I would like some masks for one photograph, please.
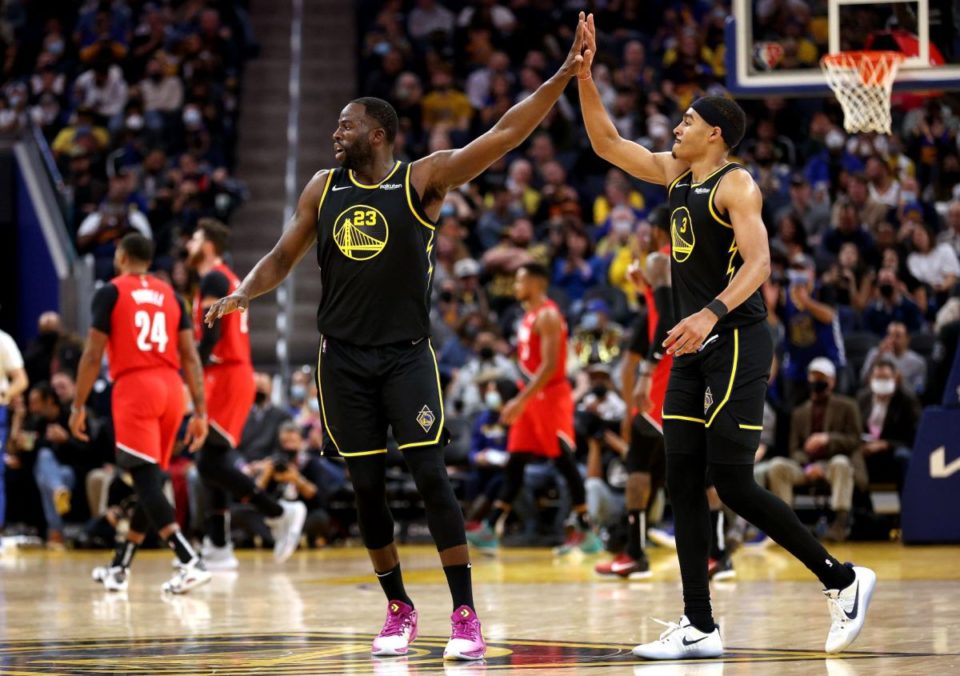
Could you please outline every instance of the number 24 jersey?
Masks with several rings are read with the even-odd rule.
[[[114,382],[123,374],[140,369],[161,368],[180,370],[179,331],[192,329],[190,317],[173,288],[164,282],[150,275],[125,274],[115,278],[96,292],[93,302],[93,327],[109,336],[107,351],[111,378]]]

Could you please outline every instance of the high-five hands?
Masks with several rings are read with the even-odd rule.
[[[584,41],[586,30],[586,24],[583,12],[580,12],[580,17],[573,44],[559,72],[569,78],[575,77],[579,77],[584,59],[583,51]]]
[[[584,33],[582,59],[577,77],[581,80],[590,79],[593,59],[596,53],[596,34],[593,14],[586,15],[581,11],[579,15],[579,26],[584,26]]]

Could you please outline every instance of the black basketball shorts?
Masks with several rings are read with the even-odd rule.
[[[709,447],[709,462],[732,463],[753,463],[753,452],[758,447],[762,430],[764,403],[773,354],[773,345],[769,330],[762,321],[747,326],[725,330],[709,335],[701,352],[674,358],[663,409],[664,426],[684,424],[683,443],[673,443],[674,434],[666,434],[666,453],[700,453]],[[705,432],[701,435],[689,436],[698,425]]]
[[[386,454],[387,431],[389,426],[401,450],[439,444],[443,438],[444,414],[439,375],[435,354],[428,338],[374,347],[358,346],[321,335],[317,374],[321,413],[327,438],[343,457]]]

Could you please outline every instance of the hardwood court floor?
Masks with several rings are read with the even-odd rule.
[[[865,630],[851,652],[840,659],[829,659],[821,652],[830,619],[816,580],[779,548],[736,553],[737,581],[713,585],[714,604],[728,653],[723,661],[654,664],[637,662],[628,652],[635,643],[656,639],[661,627],[648,618],[676,621],[681,609],[675,553],[653,549],[651,557],[656,577],[649,583],[595,580],[591,568],[597,557],[556,558],[544,550],[506,550],[495,557],[476,557],[474,568],[478,610],[490,648],[486,665],[444,665],[440,656],[448,634],[449,599],[435,551],[427,547],[403,547],[404,577],[420,612],[420,635],[407,658],[378,660],[369,657],[369,641],[382,622],[385,605],[363,551],[355,548],[299,553],[283,567],[274,563],[267,552],[240,552],[240,572],[217,574],[212,584],[181,597],[163,598],[158,587],[170,574],[170,554],[154,551],[139,554],[127,594],[108,594],[89,579],[91,566],[104,562],[106,553],[53,553],[22,551],[0,556],[0,674],[25,676],[36,674],[380,674],[398,676],[413,674],[610,674],[710,676],[751,674],[851,676],[862,674],[960,674],[960,547],[907,548],[897,544],[864,544],[835,547],[836,556],[874,567],[880,580]]]

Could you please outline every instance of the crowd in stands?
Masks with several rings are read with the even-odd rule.
[[[776,346],[756,478],[787,501],[804,486],[829,496],[824,538],[846,540],[871,489],[885,484],[900,492],[923,405],[939,402],[956,347],[960,317],[960,97],[946,95],[897,101],[892,135],[846,134],[836,100],[767,98],[742,102],[750,119],[746,140],[732,153],[762,188],[774,271],[762,289]],[[626,270],[654,249],[666,191],[613,170],[590,150],[572,86],[527,142],[445,200],[437,228],[432,334],[445,395],[449,469],[471,520],[480,519],[498,493],[507,437],[497,411],[517,391],[512,339],[522,310],[513,299],[513,275],[520,264],[533,259],[552,269],[551,295],[566,316],[571,338],[568,375],[575,384],[578,458],[589,470],[593,521],[612,529],[625,480],[620,366],[637,349],[633,334],[647,331],[643,297]],[[129,228],[149,232],[171,256],[159,264],[182,290],[189,282],[176,245],[201,215],[227,217],[243,193],[232,177],[239,79],[247,44],[237,3],[180,2],[170,5],[119,1],[86,4],[73,20],[26,24],[43,51],[30,56],[17,49],[17,12],[7,12],[5,82],[0,119],[41,125],[74,193],[73,225],[80,250],[99,254]],[[359,11],[358,94],[384,97],[394,105],[402,121],[395,152],[405,161],[470,142],[549,77],[565,56],[577,20],[566,4],[542,1],[367,0]],[[609,1],[592,3],[598,29],[594,79],[620,134],[655,151],[670,150],[673,126],[696,96],[725,93],[724,0]],[[7,450],[8,523],[40,512],[55,533],[63,513],[85,513],[76,496],[86,480],[90,516],[110,524],[126,496],[110,463],[109,423],[81,453],[62,433],[78,346],[48,315],[38,340],[26,348],[30,394],[10,405],[15,431]],[[325,441],[312,373],[297,370],[289,392],[275,392],[269,375],[258,376],[258,395],[237,461],[262,485],[309,504],[309,541],[332,542],[351,533],[350,490],[341,465],[320,453]],[[547,465],[532,465],[515,512],[526,536],[555,532],[569,506],[564,487]],[[182,519],[196,519],[200,509],[189,458],[184,454],[171,470]],[[249,541],[263,541],[270,533],[240,506],[234,518]],[[792,40],[815,45],[821,36],[801,20],[789,22]],[[394,469],[396,510],[412,490],[398,460]],[[104,380],[98,390],[104,421],[109,387]],[[33,496],[12,498],[30,476]],[[95,541],[101,533],[88,527],[85,537]]]

